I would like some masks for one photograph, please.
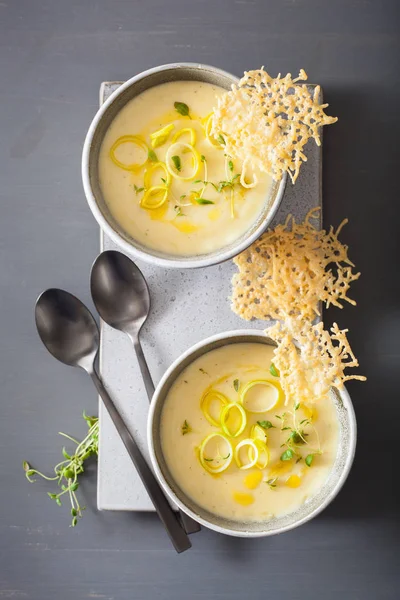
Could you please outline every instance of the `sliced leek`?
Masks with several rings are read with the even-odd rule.
[[[226,470],[231,464],[233,456],[233,451],[231,443],[227,437],[224,434],[215,432],[209,435],[204,439],[199,448],[199,460],[204,469],[210,473],[217,474]],[[223,441],[224,447],[222,451],[217,442],[217,453],[212,456],[211,453],[206,457],[207,448],[212,440],[217,440],[218,438]]]
[[[158,186],[154,186],[147,189],[142,198],[139,206],[149,210],[154,210],[159,208],[167,201],[168,197],[168,187],[164,185],[160,185]]]
[[[197,137],[196,132],[193,128],[189,127],[190,128],[184,128],[176,132],[172,138],[173,143],[177,142],[179,138],[183,135],[188,134],[190,135],[190,143],[193,147],[196,143]]]
[[[257,424],[253,425],[250,431],[250,437],[255,440],[258,440],[265,444],[267,443],[267,436],[265,432],[261,426]]]
[[[220,418],[221,427],[223,431],[227,436],[232,437],[238,437],[242,433],[246,426],[247,422],[247,418],[246,413],[242,406],[237,403],[230,403],[225,406],[222,410]],[[239,413],[239,424],[235,431],[233,431],[229,428],[228,423],[229,417],[232,411],[237,410]]]
[[[151,144],[154,149],[166,143],[172,131],[176,126],[172,123],[167,125],[161,129],[151,134],[150,135]]]
[[[280,398],[280,390],[278,386],[274,383],[270,381],[266,380],[253,380],[246,384],[241,391],[240,396],[240,400],[243,406],[248,412],[255,413],[263,413],[268,411],[274,408],[277,404]],[[263,406],[252,406],[248,399],[246,397],[249,391],[256,386],[263,386],[269,388],[270,392],[269,397]]]
[[[209,143],[213,146],[218,148],[221,149],[221,145],[219,141],[211,134],[212,125],[213,113],[211,113],[206,119],[204,127],[206,138]]]
[[[264,443],[259,440],[254,440],[256,445],[258,449],[258,454],[257,459],[255,465],[260,470],[264,469],[268,465],[270,456],[269,450],[265,443]],[[253,460],[254,456],[253,455],[254,453],[253,448],[249,448],[249,460]]]
[[[220,423],[222,408],[226,405],[230,403],[226,396],[219,392],[211,389],[206,392],[201,399],[200,403],[200,407],[204,415],[209,422],[216,427],[220,427]],[[221,404],[221,408],[220,413],[217,421],[210,413],[210,406],[213,401],[217,401]]]
[[[195,178],[199,170],[201,161],[198,153],[192,145],[181,142],[174,142],[168,149],[166,155],[166,166],[170,174],[177,179],[184,181],[189,181]],[[184,176],[180,174],[181,170],[176,167],[177,156],[179,159],[181,154],[186,154],[191,153],[193,160],[193,168],[192,173],[188,176]]]
[[[164,180],[165,178],[165,186],[169,186],[171,183],[171,176],[164,162],[157,162],[153,164],[148,168],[147,168],[144,174],[144,185],[145,189],[150,189],[152,186],[152,176],[154,172],[158,170],[162,170],[165,175]]]
[[[110,157],[113,162],[119,167],[125,170],[132,171],[138,170],[144,166],[148,160],[148,156],[149,150],[147,145],[142,139],[137,136],[131,135],[124,135],[117,139],[112,146],[110,150]],[[141,163],[135,163],[127,164],[122,162],[117,158],[115,153],[118,148],[122,145],[128,143],[133,144],[145,151],[145,160]]]
[[[255,440],[249,438],[243,440],[236,446],[234,455],[236,464],[240,470],[246,470],[256,466],[259,459],[259,449],[257,444]],[[241,457],[241,451],[245,448],[247,448],[247,455],[249,459],[247,463],[242,462]]]

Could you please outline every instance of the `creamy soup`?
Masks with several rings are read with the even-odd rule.
[[[199,505],[213,513],[231,519],[245,521],[263,520],[292,512],[318,492],[328,477],[336,456],[338,437],[338,424],[334,402],[328,397],[316,407],[303,405],[287,406],[279,382],[279,374],[273,366],[273,347],[258,343],[236,343],[214,350],[197,359],[184,370],[173,384],[167,396],[161,417],[161,438],[162,450],[169,469],[178,486]]]
[[[272,180],[266,173],[242,173],[242,165],[225,155],[223,137],[213,138],[210,133],[212,111],[217,97],[225,91],[211,84],[191,81],[167,83],[151,88],[129,102],[117,115],[105,135],[99,154],[99,176],[104,199],[113,217],[132,238],[147,247],[170,254],[183,256],[206,254],[233,243],[252,226],[270,198]]]

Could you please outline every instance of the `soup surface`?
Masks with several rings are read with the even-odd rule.
[[[210,136],[210,118],[217,99],[225,90],[207,83],[188,81],[165,83],[147,90],[129,102],[114,119],[104,138],[99,154],[99,178],[105,201],[112,215],[129,236],[147,247],[169,254],[184,256],[206,254],[233,243],[255,223],[263,208],[270,200],[272,180],[266,173],[242,174],[242,165],[225,156],[223,138],[217,139]],[[256,181],[256,185],[251,188],[244,187]]]
[[[182,372],[172,386],[165,401],[161,418],[161,446],[168,468],[179,487],[198,504],[213,513],[231,519],[245,521],[263,520],[292,512],[318,492],[328,477],[336,456],[338,435],[338,424],[334,402],[328,398],[316,406],[285,406],[283,394],[272,361],[273,347],[258,343],[236,343],[212,351],[197,359]]]

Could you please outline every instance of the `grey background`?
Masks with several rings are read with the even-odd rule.
[[[399,5],[397,1],[338,0],[278,1],[172,0],[125,1],[87,0],[7,0],[0,2],[0,185],[1,305],[0,382],[0,597],[44,600],[80,598],[181,600],[188,598],[301,600],[306,599],[393,600],[399,596],[398,498],[396,494],[400,406],[398,380],[400,319],[397,262],[399,255],[399,139],[400,73]],[[324,153],[324,224],[337,224],[345,216],[351,218],[343,237],[351,246],[351,257],[363,273],[352,293],[360,306],[326,314],[350,329],[350,339],[369,382],[349,385],[358,416],[359,443],[353,472],[336,501],[313,522],[280,537],[250,541],[227,538],[205,530],[194,538],[191,551],[176,556],[154,515],[95,512],[95,473],[83,486],[88,509],[77,530],[68,528],[68,514],[46,498],[46,485],[26,483],[20,466],[24,457],[47,470],[59,460],[60,429],[80,436],[85,430],[78,413],[96,411],[96,397],[89,380],[52,360],[39,343],[33,324],[33,304],[39,292],[47,286],[60,286],[75,292],[89,305],[88,272],[99,245],[98,229],[85,203],[80,177],[80,156],[84,134],[98,105],[98,86],[103,79],[122,80],[150,66],[180,60],[211,63],[235,73],[264,64],[272,73],[306,69],[312,81],[320,82],[339,122],[326,131]]]

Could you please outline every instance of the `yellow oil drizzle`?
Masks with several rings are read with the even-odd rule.
[[[292,468],[292,464],[289,462],[282,462],[279,464],[277,464],[269,470],[269,477],[272,478],[278,477],[289,472]]]
[[[162,206],[156,209],[148,210],[147,211],[147,212],[152,220],[157,220],[165,222],[169,222],[168,221],[164,219],[164,217],[168,209],[168,204],[166,201]]]
[[[301,478],[297,475],[290,475],[286,481],[285,483],[288,487],[292,488],[296,488],[300,486],[301,484]]]
[[[248,506],[254,503],[254,497],[252,494],[239,492],[233,492],[233,498],[235,502],[243,506]]]
[[[263,474],[259,471],[258,472],[254,472],[250,473],[246,476],[244,480],[244,484],[247,488],[252,490],[257,488],[260,484],[263,478]]]
[[[216,208],[214,208],[210,210],[208,214],[208,218],[212,221],[216,221],[220,217],[221,213],[220,209]]]
[[[179,222],[176,220],[172,221],[168,221],[173,225],[177,228],[177,229],[183,233],[187,233],[188,234],[193,233],[199,230],[201,228],[199,227],[187,222]]]

